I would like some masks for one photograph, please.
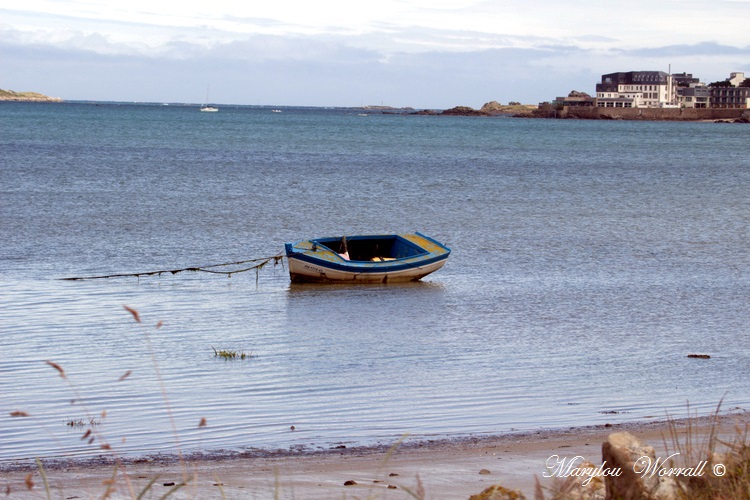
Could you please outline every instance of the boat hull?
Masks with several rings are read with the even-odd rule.
[[[416,281],[443,267],[451,250],[434,240],[419,233],[412,234],[376,236],[355,236],[342,239],[336,238],[322,238],[318,240],[309,240],[286,244],[286,250],[291,282],[331,283],[392,283]],[[378,256],[368,260],[359,260],[363,254],[369,256],[372,252],[366,245],[388,247],[383,253],[390,256]],[[346,240],[356,256],[351,260],[338,252],[342,249],[335,246],[342,240]]]
[[[313,264],[290,257],[288,261],[291,282],[332,283],[338,282],[355,283],[392,283],[416,281],[441,268],[445,264],[445,260],[427,265],[400,271],[365,272],[336,270]]]

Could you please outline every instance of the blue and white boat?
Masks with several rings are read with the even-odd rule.
[[[386,283],[415,281],[443,267],[451,252],[449,248],[435,240],[417,232],[412,234],[378,235],[365,235],[330,237],[299,241],[295,243],[285,243],[285,249],[292,282],[340,283]]]

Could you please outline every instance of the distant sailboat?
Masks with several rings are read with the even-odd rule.
[[[203,112],[217,112],[220,110],[216,107],[212,106],[208,104],[209,88],[207,85],[206,97],[205,104],[201,106],[200,111]]]

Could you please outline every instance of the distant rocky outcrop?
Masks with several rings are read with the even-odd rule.
[[[35,92],[18,92],[11,90],[4,90],[0,89],[0,101],[32,102],[61,102],[62,98],[51,97]]]
[[[466,106],[458,106],[442,111],[440,115],[457,116],[525,116],[530,115],[538,106],[528,105],[523,105],[516,102],[512,102],[507,105],[503,105],[496,101],[490,101],[482,106],[479,110]]]
[[[445,110],[440,113],[441,115],[454,116],[489,116],[489,114],[483,111],[477,110],[467,106],[456,106],[456,107]]]
[[[491,101],[484,104],[480,110],[483,112],[493,116],[499,115],[522,116],[531,115],[534,110],[537,109],[537,105],[524,105],[518,102],[509,102],[506,106],[496,101]]]
[[[491,101],[485,104],[479,109],[483,112],[488,113],[498,113],[503,112],[506,107],[498,102],[496,101]]]
[[[383,105],[365,105],[360,108],[366,110],[381,111],[385,113],[392,112],[401,112],[412,111],[415,109],[411,107],[395,107]]]

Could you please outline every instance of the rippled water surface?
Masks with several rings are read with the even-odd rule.
[[[226,108],[215,114],[199,113],[195,107],[2,103],[0,115],[0,460],[100,453],[99,444],[80,439],[93,418],[95,432],[119,453],[133,456],[184,451],[314,448],[389,443],[406,433],[419,440],[648,419],[684,414],[686,403],[699,412],[750,405],[750,253],[750,161],[747,150],[750,128],[740,125],[532,120],[386,115],[358,116],[357,110]],[[57,278],[171,269],[276,255],[286,241],[343,234],[410,232],[417,229],[445,243],[454,250],[445,268],[418,283],[381,286],[292,285],[283,267],[225,276],[192,273],[87,281],[62,281]],[[251,352],[252,359],[226,361],[215,357],[213,348]],[[138,310],[143,323],[138,324],[122,305]],[[686,358],[689,353],[711,354],[708,360]]]

